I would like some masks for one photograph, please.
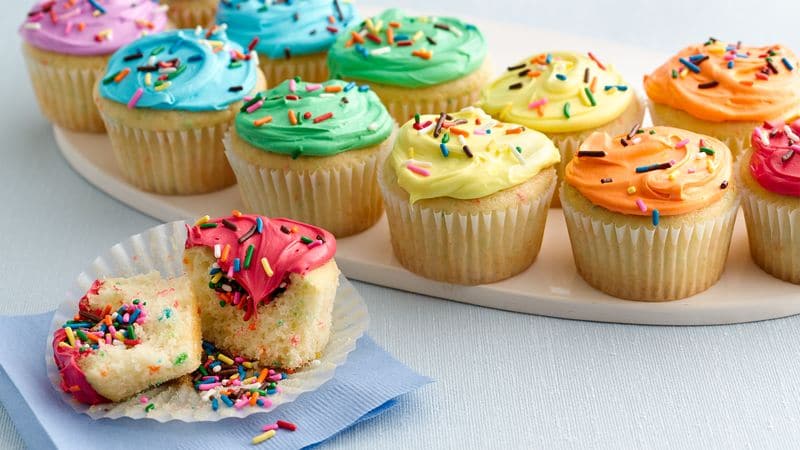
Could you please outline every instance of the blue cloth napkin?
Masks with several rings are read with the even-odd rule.
[[[125,448],[225,448],[238,447],[253,448],[249,441],[260,432],[262,425],[281,419],[296,423],[299,430],[292,432],[282,430],[272,439],[260,444],[258,448],[302,448],[316,445],[359,422],[375,417],[395,405],[396,398],[430,382],[429,378],[417,374],[382,350],[367,336],[362,337],[344,365],[338,367],[334,378],[315,391],[301,395],[296,401],[282,406],[267,414],[256,414],[244,419],[227,419],[217,422],[184,423],[175,421],[162,424],[152,420],[110,419],[94,420],[83,414],[77,413],[61,399],[46,375],[44,355],[52,313],[29,316],[0,316],[0,399],[29,448],[39,449],[60,448],[102,449]]]

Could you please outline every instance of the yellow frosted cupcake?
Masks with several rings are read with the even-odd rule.
[[[450,17],[409,16],[396,9],[389,9],[377,16],[368,19],[339,36],[329,52],[328,67],[332,77],[370,85],[398,123],[404,123],[419,111],[438,112],[459,110],[476,102],[480,90],[493,74],[488,58],[486,43],[483,35],[476,27]]]
[[[766,123],[761,127],[754,129],[751,140],[751,149],[740,159],[738,172],[739,184],[742,194],[742,203],[747,226],[751,254],[755,262],[768,273],[780,279],[800,285],[800,119],[790,124],[779,122]]]
[[[215,16],[220,0],[161,0],[161,3],[169,6],[168,15],[171,22],[178,28],[193,28],[197,26],[208,27],[213,25]]]
[[[661,301],[685,298],[708,289],[718,280],[724,269],[739,202],[732,177],[732,157],[728,148],[717,139],[674,128],[656,127],[619,136],[596,132],[584,142],[566,168],[561,197],[576,266],[580,275],[592,286],[614,297],[644,301]]]
[[[650,113],[655,124],[677,127],[716,137],[728,146],[737,159],[748,147],[750,135],[753,129],[766,121],[790,119],[800,114],[800,76],[796,57],[786,46],[776,45],[760,47],[724,43],[713,38],[704,43],[686,47],[649,75],[644,77],[644,86],[650,101]]]
[[[470,285],[495,282],[520,273],[533,263],[540,249],[548,209],[556,182],[555,166],[559,161],[559,152],[545,135],[518,125],[498,122],[479,109],[470,107],[456,113],[418,116],[401,127],[393,149],[381,170],[380,179],[395,255],[404,267],[424,277],[451,283]]]
[[[581,142],[594,132],[599,131],[615,135],[626,133],[642,121],[644,108],[631,87],[611,65],[603,63],[591,53],[585,54],[565,51],[536,54],[508,68],[506,72],[483,89],[479,105],[488,113],[497,119],[521,124],[546,134],[560,150],[562,158],[558,167],[559,183],[563,178],[563,171]],[[560,203],[557,194],[553,200],[553,205],[557,207]]]

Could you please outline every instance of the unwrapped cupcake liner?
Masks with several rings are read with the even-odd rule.
[[[97,80],[103,76],[104,67],[95,69],[91,68],[71,68],[49,64],[43,64],[35,57],[24,51],[25,60],[38,103],[43,114],[53,124],[66,129],[79,132],[101,133],[105,131],[105,127],[92,97],[93,88]]]
[[[319,168],[311,172],[305,172],[261,167],[246,160],[231,150],[230,136],[226,136],[225,142],[227,149],[226,154],[235,173],[243,201],[248,211],[274,217],[285,217],[317,225],[331,232],[337,237],[349,236],[366,230],[379,220],[383,211],[383,203],[377,181],[378,166],[391,148],[394,139],[390,138],[380,144],[380,150],[356,163],[346,167]]]
[[[106,126],[118,166],[129,183],[143,190],[168,195],[187,195],[207,193],[219,190],[234,184],[236,180],[224,154],[223,138],[229,126],[227,121],[213,126],[190,130],[152,130],[130,127],[104,114]]]
[[[74,401],[70,395],[62,391],[51,343],[52,331],[46,344],[45,360],[48,376],[61,397],[77,412],[89,415],[92,419],[108,418],[113,419],[125,417],[136,419],[148,418],[161,422],[176,420],[187,422],[216,421],[230,417],[244,417],[254,414],[269,412],[282,405],[293,401],[301,394],[315,390],[334,376],[336,368],[345,362],[349,353],[355,349],[357,341],[368,328],[369,318],[365,303],[353,286],[342,275],[334,303],[330,341],[319,358],[278,383],[282,392],[269,397],[273,405],[268,408],[246,406],[240,409],[221,406],[217,411],[213,411],[208,401],[202,399],[185,377],[150,389],[123,402],[90,406]],[[156,269],[164,277],[178,277],[184,275],[183,252],[187,226],[182,220],[157,226],[117,244],[98,258],[80,274],[67,293],[66,301],[60,305],[53,318],[50,328],[53,332],[73,317],[78,308],[78,301],[96,279],[144,274]],[[144,395],[154,407],[148,413],[140,400]]]
[[[535,260],[540,250],[549,207],[555,184],[555,182],[538,197],[528,198],[506,209],[472,214],[452,213],[412,204],[394,189],[382,186],[386,211],[394,253],[400,263],[410,271],[429,279],[464,285],[486,284],[506,279],[527,269]]]
[[[755,263],[765,271],[775,277],[796,284],[800,284],[800,209],[792,208],[778,205],[768,199],[762,198],[750,190],[743,181],[739,183],[742,192],[742,206],[747,226],[750,252]]]
[[[716,283],[724,270],[739,204],[738,198],[725,213],[696,223],[677,226],[660,225],[656,227],[623,225],[595,218],[576,209],[566,202],[562,206],[568,229],[575,263],[579,273],[588,284],[603,292],[619,298],[644,301],[663,301],[685,298],[706,290]]]
[[[259,54],[259,58],[260,66],[266,78],[268,86],[275,86],[286,80],[299,76],[302,80],[310,82],[322,82],[328,80],[327,53],[320,53],[311,55],[303,55],[286,59],[272,58]]]

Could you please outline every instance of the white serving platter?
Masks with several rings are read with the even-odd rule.
[[[573,319],[636,324],[681,325],[730,324],[783,317],[800,313],[800,287],[774,279],[759,269],[749,257],[744,221],[739,217],[726,270],[720,282],[708,291],[685,300],[663,303],[651,303],[624,301],[600,293],[585,283],[575,270],[563,215],[560,210],[552,210],[549,214],[542,250],[537,260],[527,271],[513,278],[489,285],[466,287],[431,281],[408,272],[393,257],[386,218],[363,234],[338,240],[337,261],[347,277],[371,283],[456,301],[511,311]],[[62,153],[71,166],[91,183],[120,201],[146,214],[164,221],[192,219],[207,214],[218,216],[243,207],[236,187],[206,195],[184,197],[155,195],[138,190],[125,182],[117,168],[106,136],[74,133],[54,128],[55,137]],[[631,84],[639,87],[642,75],[658,65],[666,56],[633,47],[485,20],[474,20],[489,40],[490,53],[499,73],[505,67],[537,51],[557,49],[591,50],[606,62],[613,62]]]

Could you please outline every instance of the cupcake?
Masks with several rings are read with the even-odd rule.
[[[467,285],[496,282],[522,272],[534,262],[540,248],[548,210],[556,181],[556,166],[560,160],[558,150],[545,135],[519,125],[497,122],[480,109],[469,107],[457,113],[418,116],[401,127],[394,147],[382,168],[379,180],[384,197],[394,254],[402,265],[416,274],[439,281]]]
[[[341,34],[357,20],[354,5],[348,2],[336,0],[315,0],[279,2],[266,6],[263,0],[232,0],[222,2],[217,16],[217,23],[227,25],[229,37],[241,45],[257,51],[262,63],[262,68],[269,84],[276,84],[283,80],[297,76],[304,80],[318,82],[328,80],[328,70],[326,65],[327,51],[336,39]]]
[[[339,35],[329,52],[328,67],[332,77],[369,84],[398,123],[405,123],[417,111],[456,111],[473,104],[478,98],[479,91],[492,75],[492,69],[487,57],[487,47],[483,36],[477,28],[453,18],[424,16],[418,17],[408,16],[396,9],[390,9]]]
[[[336,250],[336,239],[324,229],[285,219],[272,219],[262,216],[235,213],[231,217],[214,219],[202,218],[188,231],[184,261],[199,308],[204,339],[231,353],[259,361],[263,365],[288,369],[300,368],[317,357],[324,349],[330,337],[332,310],[338,285],[339,271],[333,258]]]
[[[110,56],[113,52],[144,34],[163,30],[168,22],[163,8],[147,0],[105,0],[99,1],[77,0],[73,1],[39,1],[31,10],[19,31],[23,41],[23,52],[35,94],[41,110],[48,120],[59,127],[75,131],[100,133],[104,131],[103,123],[92,99],[92,90],[95,83],[101,76]]]
[[[289,80],[268,91],[258,94],[252,101],[253,105],[237,115],[227,147],[227,156],[234,170],[247,210],[277,217],[286,217],[318,225],[341,237],[358,233],[372,226],[381,216],[383,209],[377,182],[378,165],[390,148],[395,124],[375,94],[352,83],[332,80],[319,84]]]
[[[598,131],[614,135],[626,133],[641,122],[644,112],[644,108],[634,91],[612,65],[602,62],[592,52],[585,54],[563,51],[533,55],[508,68],[507,71],[482,91],[479,105],[496,119],[518,123],[546,134],[560,150],[562,158],[558,168],[559,183],[563,180],[564,168],[571,159],[579,145],[591,134]],[[552,202],[555,207],[560,204],[557,194]]]
[[[147,36],[121,49],[112,56],[103,78],[95,90],[95,100],[107,129],[118,165],[128,182],[141,189],[161,194],[198,194],[218,190],[235,183],[235,177],[224,155],[223,137],[247,94],[266,87],[255,55],[245,54],[240,46],[227,40],[225,33],[215,28],[208,30],[175,30]]]
[[[718,280],[724,269],[739,202],[732,178],[732,157],[728,148],[717,139],[670,127],[656,127],[649,129],[636,129],[626,135],[612,136],[606,133],[593,133],[579,148],[576,154],[566,167],[561,199],[578,273],[592,286],[610,295],[625,299],[645,301],[661,301],[685,298],[708,289]]]
[[[798,65],[796,56],[786,47],[779,45],[760,47],[745,46],[740,43],[728,44],[711,38],[705,43],[688,47],[682,50],[644,79],[644,86],[650,101],[650,113],[655,124],[681,128],[712,136],[722,141],[737,158],[749,147],[751,131],[765,121],[784,120],[800,115],[800,75],[796,69]]]
[[[79,402],[91,405],[123,401],[144,390],[193,372],[201,363],[201,333],[197,307],[186,277],[168,280],[161,279],[157,271],[148,274],[127,278],[112,278],[96,281],[80,301],[77,315],[54,332],[52,343],[55,361],[61,381],[61,388]]]
[[[738,169],[739,185],[742,195],[742,203],[747,226],[751,254],[755,262],[768,273],[780,279],[800,285],[800,119],[788,125],[781,122],[769,122],[752,132],[751,148],[740,160]]]
[[[161,0],[161,3],[169,6],[168,15],[171,22],[178,28],[193,28],[197,26],[208,27],[213,25],[215,16],[220,0]]]

